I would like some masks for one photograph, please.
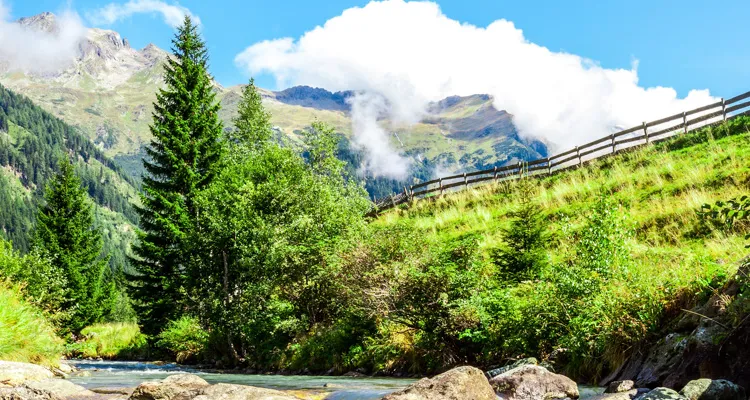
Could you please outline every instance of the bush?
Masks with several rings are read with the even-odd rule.
[[[138,359],[143,358],[148,354],[146,336],[140,332],[138,325],[134,323],[98,323],[85,328],[81,332],[82,339],[65,347],[69,356],[76,357],[115,359]]]
[[[185,316],[177,320],[170,321],[165,330],[161,332],[158,336],[157,346],[172,353],[178,362],[184,362],[193,360],[199,356],[206,350],[209,340],[209,334],[203,329],[196,317]]]
[[[10,286],[5,283],[0,283],[0,359],[5,360],[36,363],[46,365],[57,365],[62,354],[62,340],[56,336],[55,331],[52,325],[38,308],[23,300],[21,290],[17,287]]]

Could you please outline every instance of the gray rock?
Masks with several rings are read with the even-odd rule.
[[[632,400],[638,395],[638,391],[635,389],[630,390],[622,392],[610,393],[606,393],[599,395],[587,398],[587,400]]]
[[[196,395],[200,389],[206,388],[209,384],[203,379],[196,375],[190,374],[177,374],[168,377],[161,381],[149,382],[145,382],[138,386],[130,396],[129,400],[175,400],[190,399]]]
[[[746,396],[744,388],[726,380],[697,379],[689,382],[679,393],[690,400],[745,400]]]
[[[62,379],[48,379],[40,381],[29,381],[24,384],[24,387],[32,390],[45,391],[55,394],[62,397],[82,396],[93,395],[94,393],[88,390],[83,387]]]
[[[614,381],[610,383],[604,393],[618,393],[630,391],[634,388],[635,384],[632,380],[625,380],[621,381]]]
[[[248,386],[221,383],[209,386],[200,390],[198,396],[193,398],[193,400],[299,400],[298,398],[277,390]]]
[[[490,379],[490,383],[500,399],[519,400],[549,399],[579,398],[579,393],[577,384],[568,377],[550,372],[542,367],[531,365],[524,365],[496,376]]]
[[[38,365],[26,363],[5,361],[0,361],[0,387],[7,386],[14,387],[19,386],[28,381],[37,381],[54,378],[54,374],[49,370]]]
[[[686,400],[686,398],[677,392],[668,388],[660,387],[650,391],[637,399],[641,400]]]
[[[413,384],[401,391],[386,396],[381,400],[496,400],[495,393],[481,370],[473,367],[463,366],[451,370],[431,378],[425,378]]]
[[[14,387],[12,388],[6,388],[0,389],[0,400],[62,400],[61,397],[48,391],[28,388],[26,387]]]
[[[98,394],[113,395],[124,395],[129,397],[134,392],[135,388],[131,387],[100,387],[96,388],[92,388],[91,391]]]
[[[486,377],[491,378],[506,372],[524,365],[540,365],[537,359],[533,357],[528,357],[530,358],[521,359],[502,367],[490,370],[486,372]]]

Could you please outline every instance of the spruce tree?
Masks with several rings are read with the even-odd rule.
[[[238,116],[233,120],[235,128],[230,135],[230,143],[248,147],[250,149],[257,149],[265,145],[272,137],[273,132],[271,128],[270,115],[264,108],[262,104],[262,97],[254,83],[254,79],[251,79],[248,85],[243,88],[242,98],[238,107]]]
[[[50,182],[45,193],[45,205],[38,211],[34,242],[35,248],[51,260],[52,267],[64,277],[67,282],[60,308],[66,316],[62,319],[63,330],[76,333],[88,325],[99,320],[104,313],[109,311],[110,284],[104,280],[109,257],[102,257],[102,235],[93,225],[92,205],[80,180],[74,173],[73,165],[66,159],[59,163],[60,172]]]
[[[155,334],[170,320],[175,319],[188,308],[185,291],[189,250],[185,235],[196,228],[197,213],[194,201],[196,194],[210,183],[217,173],[222,154],[221,136],[223,128],[218,116],[219,106],[216,100],[211,78],[207,70],[208,59],[206,47],[190,17],[186,17],[173,40],[173,55],[164,67],[165,88],[158,92],[151,128],[153,139],[146,150],[148,158],[143,161],[147,173],[143,178],[142,206],[138,210],[141,217],[140,241],[134,248],[133,264],[136,271],[131,277],[132,292],[145,333]]]

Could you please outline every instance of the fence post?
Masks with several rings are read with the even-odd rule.
[[[410,199],[409,192],[405,185],[404,188],[404,192],[406,201],[409,201]]]
[[[646,144],[649,144],[650,142],[650,141],[647,128],[647,123],[644,121],[642,125],[645,137],[646,137]]]
[[[466,173],[464,173],[463,176],[465,185],[465,189],[468,189],[468,183]]]
[[[413,191],[413,185],[410,185],[409,189],[409,193],[410,201],[413,201],[414,196]]]
[[[440,196],[442,197],[444,193],[443,184],[443,179],[441,178],[439,179],[440,191]]]
[[[551,161],[549,157],[547,157],[547,161],[546,161],[548,168],[548,175],[551,175],[552,170],[552,166]]]
[[[519,174],[519,179],[523,177],[523,168],[522,163],[520,160],[518,164]]]
[[[497,166],[495,166],[494,169],[494,181],[497,181]]]
[[[686,112],[683,112],[683,119],[684,133],[687,133],[688,131],[688,126],[686,116]]]
[[[395,209],[396,205],[394,198],[394,195],[392,194],[390,197],[392,205]]]
[[[723,97],[721,100],[722,104],[722,110],[723,120],[725,123],[727,118],[726,107],[726,102]]]
[[[613,134],[611,135],[612,147],[612,152],[613,154],[616,153],[616,144],[615,135]]]
[[[580,151],[578,146],[575,147],[577,158],[578,156],[579,163],[578,161],[578,166],[581,167],[582,165],[582,160],[580,155]]]

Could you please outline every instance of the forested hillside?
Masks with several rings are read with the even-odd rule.
[[[126,265],[125,254],[128,238],[132,236],[132,226],[138,222],[131,203],[137,200],[137,195],[131,179],[124,175],[111,159],[105,156],[95,145],[69,125],[40,108],[27,98],[0,86],[0,187],[0,231],[3,237],[12,241],[16,248],[25,251],[30,247],[29,234],[33,229],[36,208],[48,180],[56,173],[59,161],[67,156],[77,159],[75,166],[76,174],[81,178],[88,193],[97,205],[95,210],[96,222],[105,232],[105,249],[112,254],[111,265],[120,269]]]

